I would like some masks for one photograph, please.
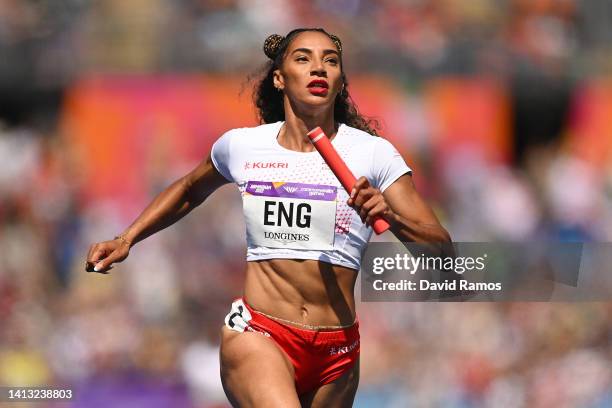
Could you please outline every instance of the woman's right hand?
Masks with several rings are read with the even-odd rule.
[[[113,240],[102,242],[91,245],[88,254],[86,262],[86,271],[107,274],[109,270],[113,268],[112,264],[122,261],[128,257],[131,244],[123,238],[118,237]]]

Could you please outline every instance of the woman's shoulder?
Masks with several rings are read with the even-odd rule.
[[[372,146],[385,139],[369,133],[365,131],[348,125],[343,123],[341,125],[342,129],[342,133],[345,137],[345,141],[353,145],[357,144],[361,144],[367,146]]]
[[[282,125],[282,122],[275,122],[273,123],[269,123],[261,124],[256,126],[246,127],[233,128],[227,131],[226,134],[236,135],[234,136],[248,135],[267,134],[276,130]]]
[[[251,144],[260,144],[263,138],[267,136],[275,135],[280,126],[278,121],[277,123],[264,124],[251,127],[241,127],[229,129],[219,137],[217,143],[225,144],[229,146],[243,146]]]

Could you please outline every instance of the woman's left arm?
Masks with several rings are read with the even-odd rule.
[[[401,176],[382,193],[377,189],[371,186],[366,177],[360,177],[355,184],[347,203],[357,211],[362,219],[367,225],[371,225],[371,220],[376,216],[383,216],[391,225],[390,231],[402,242],[432,243],[451,243],[451,238],[448,232],[444,229],[431,209],[416,191],[411,175],[407,173]]]

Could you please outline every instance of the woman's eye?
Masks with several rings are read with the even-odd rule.
[[[307,58],[304,56],[300,56],[296,58],[296,61],[307,61]]]
[[[328,62],[335,65],[336,64],[339,62],[336,60],[337,59],[331,58],[326,61]]]

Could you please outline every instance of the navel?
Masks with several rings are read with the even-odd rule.
[[[308,310],[306,306],[304,305],[303,304],[300,308],[301,315],[303,319],[306,319],[308,315]]]

